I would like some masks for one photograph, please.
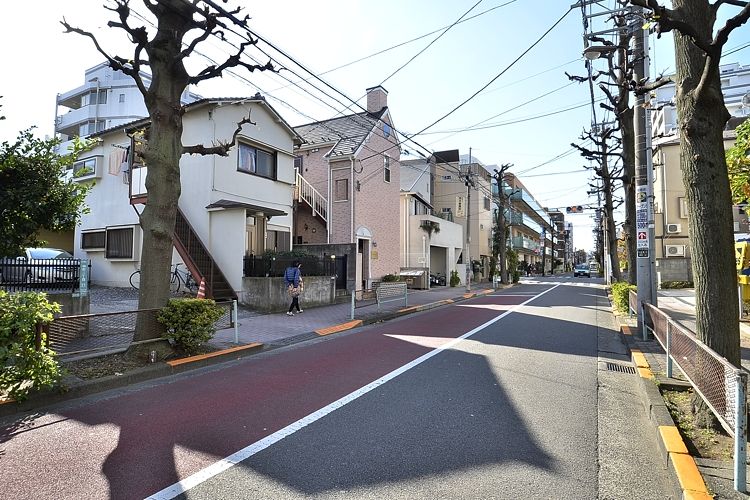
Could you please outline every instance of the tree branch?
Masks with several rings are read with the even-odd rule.
[[[220,142],[213,146],[209,147],[201,145],[183,146],[182,153],[186,154],[213,155],[228,156],[229,152],[236,142],[237,136],[241,131],[244,124],[249,124],[256,125],[256,123],[251,120],[251,116],[249,113],[248,116],[240,121],[236,129],[233,134],[231,141],[225,142]]]
[[[218,66],[212,65],[206,68],[195,76],[189,79],[189,84],[196,84],[202,81],[220,76],[225,69],[241,66],[252,72],[256,70],[278,72],[273,66],[270,59],[265,65],[255,64],[250,64],[243,61],[240,58],[246,47],[256,45],[259,40],[255,39],[242,43],[238,49],[237,53],[231,56]]]

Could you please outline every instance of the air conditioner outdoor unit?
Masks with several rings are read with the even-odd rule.
[[[675,233],[679,233],[682,231],[681,224],[667,224],[667,233],[673,234]]]
[[[681,257],[685,255],[685,245],[666,245],[665,248],[667,257]]]

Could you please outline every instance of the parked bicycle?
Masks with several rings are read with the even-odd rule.
[[[198,292],[199,285],[187,269],[183,270],[180,266],[185,266],[181,263],[176,263],[173,267],[170,273],[170,293],[178,293],[183,286],[186,289],[188,293],[195,294]],[[134,289],[139,289],[141,270],[136,270],[130,275],[129,282]]]

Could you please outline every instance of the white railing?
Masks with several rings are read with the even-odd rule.
[[[310,183],[305,180],[303,176],[298,173],[296,175],[296,182],[299,198],[308,204],[313,209],[313,215],[318,215],[327,223],[327,210],[328,204],[327,199],[318,192]]]

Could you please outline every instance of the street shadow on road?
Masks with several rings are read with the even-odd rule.
[[[270,479],[270,484],[293,489],[296,495],[311,496],[342,490],[352,492],[382,485],[408,484],[431,478],[460,481],[458,474],[492,470],[496,472],[531,466],[546,475],[557,473],[557,460],[540,445],[484,356],[450,349],[332,413],[244,461],[224,479],[221,485]],[[482,488],[496,492],[508,480],[508,476],[487,474],[482,477]]]

